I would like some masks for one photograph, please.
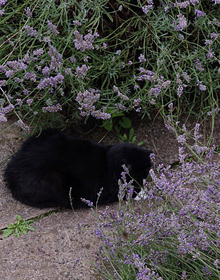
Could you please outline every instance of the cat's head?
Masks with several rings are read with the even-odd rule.
[[[129,170],[129,174],[134,180],[134,186],[138,187],[143,185],[143,179],[147,178],[149,171],[152,165],[149,157],[152,152],[136,145],[127,143],[122,143],[111,146],[109,150],[107,157],[108,167],[111,171],[113,175],[117,180],[121,178],[121,173],[123,170],[122,165],[125,165]]]

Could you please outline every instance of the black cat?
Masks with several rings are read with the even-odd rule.
[[[13,196],[18,200],[28,205],[41,208],[48,207],[61,207],[70,208],[70,196],[72,199],[72,204],[74,208],[84,207],[85,203],[81,201],[81,197],[94,203],[97,201],[97,194],[103,186],[103,190],[97,204],[106,204],[118,200],[118,181],[123,170],[121,165],[125,164],[129,169],[131,177],[136,180],[135,189],[138,192],[143,181],[147,177],[151,164],[149,156],[151,152],[135,145],[123,143],[112,145],[108,145],[98,144],[89,140],[74,139],[54,129],[43,130],[40,136],[34,135],[24,142],[20,149],[11,159],[8,164],[4,173],[4,177],[7,186],[11,191]]]

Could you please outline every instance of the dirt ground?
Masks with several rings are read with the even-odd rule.
[[[55,213],[36,220],[33,224],[35,231],[29,231],[26,235],[22,235],[18,238],[12,235],[7,238],[3,238],[3,234],[0,234],[0,262],[1,266],[0,273],[0,279],[17,280],[48,280],[52,279],[93,280],[97,279],[92,268],[96,260],[96,249],[98,248],[99,242],[93,231],[97,228],[97,222],[96,218],[90,209],[73,211],[68,210]],[[23,139],[23,135],[19,128],[12,125],[9,129],[8,124],[0,123],[0,163],[0,230],[4,229],[11,223],[16,222],[16,215],[20,215],[25,220],[50,212],[55,209],[41,210],[24,205],[12,198],[10,193],[6,188],[2,179],[2,173],[7,163],[8,158],[17,150],[22,143]],[[157,159],[157,163],[171,164],[178,161],[178,144],[172,132],[168,131],[164,126],[164,122],[162,118],[158,116],[156,118],[139,120],[133,123],[134,130],[137,137],[137,141],[144,141],[143,146],[154,151]],[[119,141],[113,132],[108,133],[103,129],[97,129],[84,137],[105,143],[114,143]],[[220,144],[220,115],[216,119],[213,141],[218,145]],[[205,138],[208,139],[211,129],[210,119],[203,127],[205,134]],[[193,127],[195,121],[191,120],[187,123],[189,128]],[[77,128],[72,135],[82,137]],[[113,208],[117,207],[117,203],[110,206]]]

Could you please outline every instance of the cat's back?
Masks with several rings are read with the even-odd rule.
[[[92,168],[93,163],[100,162],[101,165],[104,162],[108,148],[108,146],[104,145],[98,144],[90,140],[86,140],[74,138],[67,135],[63,133],[56,129],[46,129],[39,134],[35,134],[27,139],[22,145],[18,151],[11,159],[8,166],[15,166],[16,169],[20,168],[25,167],[29,169],[45,168],[51,166],[56,167],[59,169],[70,169],[76,166],[87,166]]]
[[[67,136],[63,134],[63,133],[56,129],[46,129],[39,133],[35,134],[31,136],[26,140],[24,142],[21,147],[19,151],[25,152],[36,151],[47,151],[54,147],[63,147],[66,142],[68,141]]]

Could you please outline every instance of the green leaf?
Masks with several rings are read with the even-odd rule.
[[[126,137],[125,139],[124,135],[118,134],[118,136],[122,141],[126,142]]]
[[[134,133],[134,129],[132,127],[129,132],[129,140],[131,140]]]
[[[131,143],[134,144],[136,140],[136,136],[135,136],[131,139]]]
[[[3,232],[3,237],[6,238],[10,236],[12,233],[13,235],[13,230],[11,229],[4,229]]]
[[[119,122],[120,126],[124,128],[131,128],[132,124],[132,123],[130,119],[126,117],[122,117],[122,118]]]
[[[122,112],[118,112],[116,113],[112,113],[112,118],[119,117],[123,117],[124,115],[124,113]]]
[[[103,121],[103,126],[107,131],[111,131],[113,127],[112,119],[108,120]]]
[[[118,126],[116,125],[114,125],[114,128],[117,134],[120,134],[120,130]]]
[[[28,225],[34,222],[34,219],[32,219],[28,221],[23,220],[21,216],[17,215],[16,217],[17,221],[15,224],[11,223],[9,224],[7,228],[3,230],[3,237],[6,238],[13,234],[17,237],[19,237],[21,233],[25,234],[26,235],[29,230],[33,231],[35,230],[32,226]]]

